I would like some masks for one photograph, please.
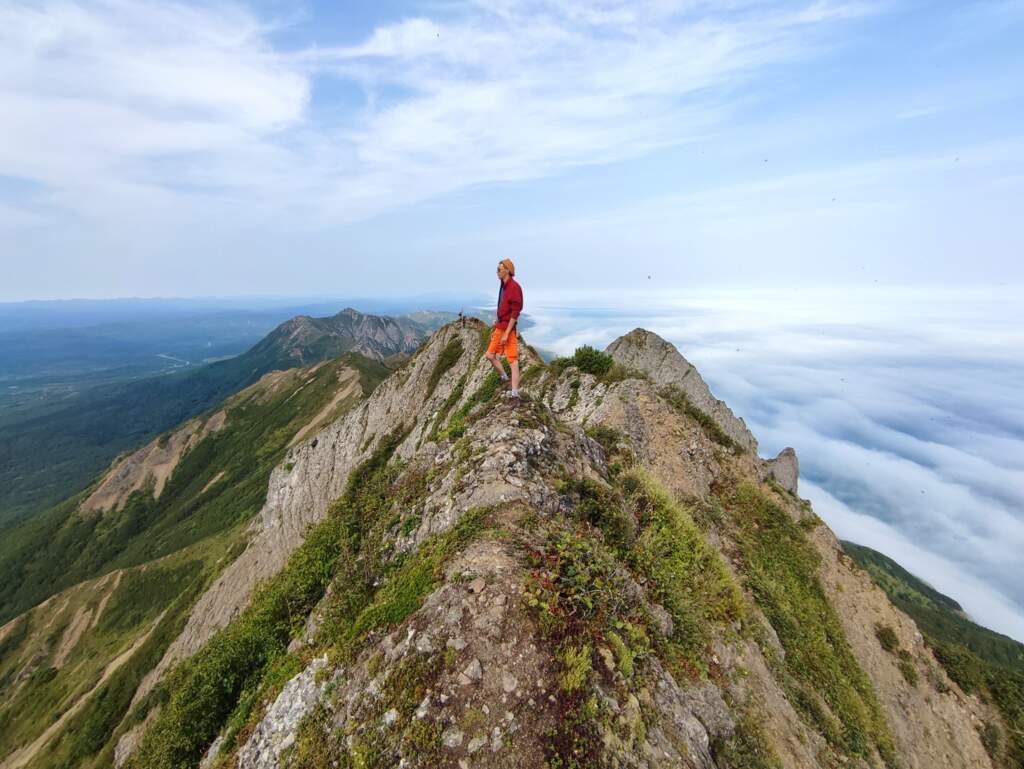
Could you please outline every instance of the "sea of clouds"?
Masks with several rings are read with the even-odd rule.
[[[745,420],[759,440],[762,457],[793,445],[801,461],[800,491],[840,537],[878,549],[956,600],[980,623],[1024,642],[1024,402],[1024,305],[1013,291],[793,290],[789,291],[618,296],[529,295],[527,341],[543,349],[565,355],[582,343],[602,347],[634,327],[644,327],[668,339],[698,368],[715,393]]]

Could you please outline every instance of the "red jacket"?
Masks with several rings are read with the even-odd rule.
[[[521,286],[510,276],[506,282],[501,284],[498,303],[496,328],[505,330],[512,319],[517,319],[523,307],[523,296]]]

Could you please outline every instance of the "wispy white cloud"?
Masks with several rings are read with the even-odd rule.
[[[43,188],[3,202],[48,226],[29,230],[22,215],[0,218],[2,252],[16,264],[3,286],[5,298],[85,294],[307,290],[328,271],[336,291],[395,292],[392,275],[425,259],[446,260],[435,287],[469,286],[468,269],[483,249],[531,253],[549,285],[576,282],[579,263],[616,271],[615,286],[665,279],[668,264],[676,284],[816,280],[949,280],[1019,278],[1019,228],[1009,227],[1021,189],[1022,146],[980,129],[927,144],[875,141],[883,133],[930,129],[956,112],[949,104],[984,91],[986,105],[1019,87],[964,68],[952,97],[946,75],[866,99],[861,81],[848,98],[815,70],[843,65],[856,81],[859,61],[886,41],[864,45],[865,29],[880,31],[880,13],[905,24],[904,1],[644,0],[418,2],[410,0],[405,18],[379,23],[346,45],[332,44],[329,28],[299,31],[241,4],[98,0],[0,1],[0,175],[34,180]],[[913,108],[943,110],[908,126],[891,117]],[[1002,146],[1002,157],[984,163],[971,151]]]
[[[361,195],[342,190],[326,202],[340,212],[364,214],[381,208],[374,192],[393,202],[407,202],[479,184],[537,178],[577,165],[618,161],[696,139],[728,116],[737,85],[765,66],[805,56],[824,27],[876,9],[861,3],[820,3],[781,10],[767,3],[736,3],[720,7],[690,3],[636,3],[570,4],[537,2],[474,4],[478,11],[443,22],[418,17],[376,30],[369,40],[357,46],[302,52],[297,60],[365,85],[374,108],[363,130],[348,134],[356,159],[353,168]],[[393,104],[379,94],[389,86],[402,89],[403,97]]]
[[[212,207],[249,204],[254,220],[272,213],[294,225],[352,221],[450,191],[480,184],[536,178],[579,164],[606,163],[684,141],[716,124],[729,109],[731,87],[763,66],[803,56],[818,32],[874,8],[861,3],[817,2],[781,10],[762,2],[466,3],[449,7],[442,18],[417,17],[378,27],[358,45],[281,51],[272,46],[274,27],[242,5],[99,1],[0,5],[0,173],[38,180],[52,188],[52,203],[67,213],[114,218],[153,206],[202,217]],[[332,80],[358,85],[365,99],[341,112],[313,100],[318,83]]]

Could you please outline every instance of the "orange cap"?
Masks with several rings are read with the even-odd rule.
[[[499,266],[503,267],[508,271],[510,275],[514,276],[515,272],[515,267],[513,263],[510,259],[504,259],[499,262]]]

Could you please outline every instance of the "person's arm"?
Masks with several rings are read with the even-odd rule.
[[[501,341],[506,341],[512,331],[515,329],[519,315],[523,306],[523,301],[521,289],[516,285],[508,297],[510,314],[510,317]]]
[[[508,338],[510,334],[515,328],[517,320],[517,316],[512,316],[508,322],[502,336],[502,342],[504,343]]]

